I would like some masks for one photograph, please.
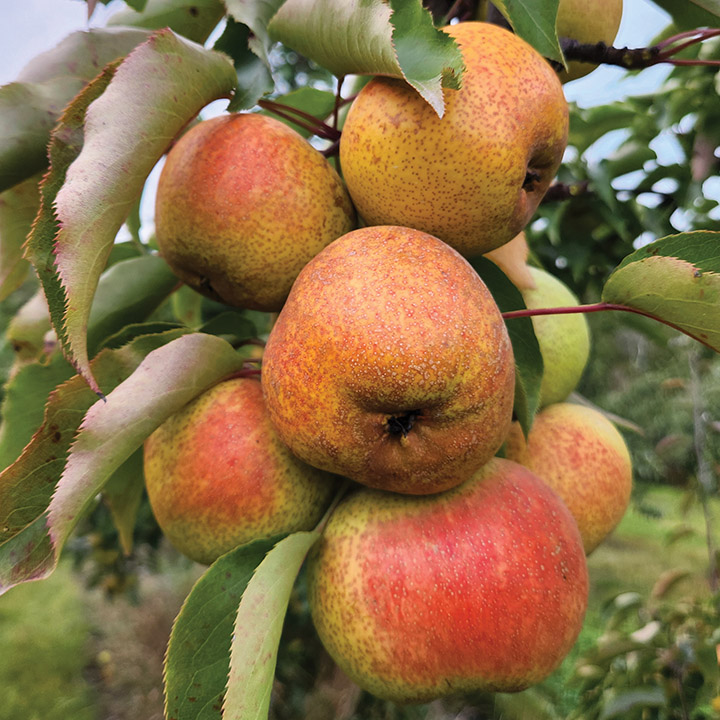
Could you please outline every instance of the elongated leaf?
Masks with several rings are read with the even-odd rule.
[[[167,29],[157,33],[127,56],[117,69],[102,95],[88,107],[85,116],[83,145],[80,153],[67,171],[64,183],[55,196],[54,207],[59,227],[54,242],[57,273],[67,298],[65,318],[61,326],[56,328],[70,360],[98,393],[99,389],[89,369],[85,330],[92,301],[100,274],[104,270],[116,234],[139,196],[148,174],[176,134],[207,102],[230,95],[235,83],[235,73],[227,57],[178,37]],[[36,240],[45,246],[54,240],[45,236]]]
[[[629,255],[610,276],[603,288],[602,301],[632,308],[671,325],[720,352],[720,232],[698,231],[669,236],[656,241]]]
[[[49,518],[48,527],[56,552],[60,551],[74,526],[113,472],[127,459],[162,422],[208,388],[242,367],[242,360],[228,343],[216,336],[198,333],[180,337],[150,353],[133,374],[113,390],[105,401],[99,400],[88,410],[72,448],[64,471],[48,509]]]
[[[168,27],[175,32],[195,42],[204,43],[223,17],[225,9],[221,0],[148,0],[141,10],[125,8],[112,15],[107,22],[107,26],[128,26],[145,28],[154,30]]]
[[[0,194],[0,301],[4,300],[7,296],[21,285],[26,276],[30,266],[23,256],[23,246],[39,207],[39,177],[31,178]]]
[[[527,437],[539,404],[540,390],[543,374],[543,361],[539,346],[535,335],[531,318],[522,317],[507,320],[506,324],[513,348],[515,363],[515,386],[514,413]],[[488,287],[502,312],[524,309],[525,305],[520,292],[496,264],[483,257],[471,258],[471,263]]]
[[[546,0],[540,3],[533,0],[493,0],[494,4],[506,18],[516,33],[534,47],[544,56],[562,63],[564,60],[555,27],[556,23],[559,0]]]
[[[289,536],[277,544],[259,565],[243,594],[235,621],[231,654],[229,679],[223,707],[223,720],[256,720],[267,717],[277,657],[277,652],[287,607],[294,582],[307,553],[320,536],[320,532],[299,532]]]
[[[454,41],[446,34],[433,27],[431,16],[418,0],[391,0],[389,4],[378,0],[368,0],[362,3],[348,3],[341,0],[287,0],[267,26],[271,36],[322,65],[338,76],[350,74],[374,74],[403,78],[415,88],[441,117],[444,111],[443,87],[458,87],[463,65],[461,54]]]
[[[625,691],[619,694],[604,706],[600,715],[600,720],[610,720],[613,718],[625,718],[633,709],[637,708],[662,707],[666,705],[666,699],[664,691],[661,687],[649,687]]]
[[[268,32],[268,24],[285,0],[225,0],[225,5],[230,16],[250,30],[248,48],[269,68],[270,66],[268,56],[273,43]]]
[[[45,343],[47,334],[51,329],[48,307],[43,293],[39,289],[18,311],[8,325],[6,332],[6,338],[11,344],[15,352],[16,362],[16,367],[26,362],[39,360],[46,352]]]
[[[72,440],[86,412],[97,398],[81,377],[75,376],[60,385],[50,395],[44,415],[44,421],[18,459],[0,474],[0,544],[18,533],[46,510],[62,473]],[[178,336],[178,330],[160,335],[144,337],[121,349],[101,352],[93,362],[94,369],[109,387],[116,386],[134,371],[147,354]]]
[[[47,301],[51,320],[61,343],[66,344],[67,340],[64,329],[64,319],[67,303],[67,297],[61,283],[55,262],[55,238],[59,228],[54,208],[55,197],[65,181],[67,168],[77,158],[82,146],[82,128],[87,107],[103,93],[118,66],[110,65],[81,92],[66,110],[53,134],[53,139],[49,147],[50,169],[40,185],[41,197],[40,210],[26,244],[25,255],[33,265],[42,285]]]
[[[222,704],[228,679],[232,633],[240,600],[257,567],[279,538],[251,543],[240,547],[219,558],[194,585],[174,623],[165,660],[165,716],[177,720],[208,720],[222,717]]]
[[[71,34],[55,48],[36,57],[23,69],[16,82],[0,88],[0,192],[35,174],[47,165],[47,148],[51,130],[64,108],[74,96],[110,62],[125,55],[149,36],[149,32],[137,29],[118,28],[114,29],[95,29]]]

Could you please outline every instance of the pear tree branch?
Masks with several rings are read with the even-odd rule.
[[[643,69],[661,63],[667,63],[677,66],[687,65],[720,66],[720,60],[698,59],[683,59],[675,57],[678,53],[711,38],[720,36],[720,29],[697,29],[677,34],[653,46],[642,48],[615,48],[602,42],[595,44],[581,43],[571,38],[561,38],[560,43],[566,60],[597,64],[609,64],[632,70]],[[557,67],[558,63],[552,63]]]

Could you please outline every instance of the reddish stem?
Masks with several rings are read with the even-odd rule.
[[[521,317],[529,317],[545,315],[589,313],[612,310],[629,312],[653,319],[689,336],[706,346],[714,350],[714,348],[702,339],[690,334],[686,330],[679,326],[666,320],[647,312],[631,307],[618,304],[600,302],[593,304],[566,307],[526,309],[505,312],[501,314],[505,320]]]
[[[264,109],[295,124],[311,133],[320,137],[334,141],[339,139],[340,132],[316,117],[310,114],[293,107],[272,101],[268,100],[259,100],[258,105]]]

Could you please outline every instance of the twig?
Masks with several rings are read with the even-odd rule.
[[[294,107],[273,101],[267,100],[259,100],[258,105],[264,109],[295,124],[313,134],[332,141],[337,141],[340,137],[340,131],[324,122],[318,118]]]
[[[558,182],[550,186],[542,199],[541,203],[557,202],[573,198],[585,194],[589,192],[588,187],[589,183],[588,180],[573,184],[569,184]]]

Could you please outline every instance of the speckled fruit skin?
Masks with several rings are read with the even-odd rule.
[[[375,78],[359,93],[348,114],[339,146],[344,179],[360,214],[368,224],[396,224],[416,228],[437,236],[466,256],[485,253],[511,240],[525,227],[557,171],[567,142],[568,108],[557,75],[541,55],[517,36],[493,24],[470,22],[452,26],[446,30],[459,42],[465,63],[462,90],[445,90],[446,111],[442,120],[419,94],[401,79]],[[536,179],[526,185],[527,170],[538,174]]]
[[[540,407],[564,401],[576,389],[588,361],[590,350],[590,336],[587,320],[583,314],[558,314],[532,317],[533,328],[539,344],[544,364],[544,371],[540,392]],[[549,273],[539,268],[528,267],[536,288],[522,288],[521,293],[526,305],[529,309],[578,306],[579,300],[564,283]]]
[[[582,544],[573,519],[555,493],[530,472],[509,460],[493,459],[462,486],[432,497],[414,497],[363,489],[341,502],[334,512],[309,562],[308,587],[312,616],[322,642],[338,664],[357,684],[379,697],[402,703],[423,702],[458,692],[517,692],[546,678],[572,648],[581,628],[587,603],[588,579]]]
[[[518,424],[514,422],[506,444],[506,456],[530,469],[555,490],[565,503],[577,522],[587,555],[593,551],[619,523],[628,507],[632,484],[632,468],[631,459],[623,438],[610,421],[595,409],[568,403],[560,403],[546,408],[535,417],[527,443]]]
[[[298,457],[315,466],[381,489],[414,494],[439,492],[464,481],[496,452],[507,434],[511,418],[514,388],[514,366],[512,350],[502,317],[486,286],[467,262],[449,246],[424,233],[403,227],[382,226],[359,229],[341,237],[318,255],[302,270],[268,339],[263,359],[262,380],[267,406],[276,431]],[[404,436],[398,424],[411,425]]]
[[[310,529],[316,524],[329,504],[335,485],[334,478],[298,461],[277,438],[267,415],[259,381],[251,378],[235,378],[214,386],[161,425],[145,442],[144,465],[146,485],[153,512],[163,532],[177,549],[194,560],[208,564],[237,545],[282,533]]]
[[[279,311],[299,271],[322,248],[355,226],[355,213],[342,181],[326,159],[296,132],[275,119],[256,114],[232,114],[201,122],[183,135],[169,153],[158,184],[155,219],[157,239],[163,257],[178,276],[197,291],[230,305],[265,311]]]
[[[559,37],[565,37],[575,39],[582,43],[595,44],[603,41],[606,45],[612,45],[617,34],[621,20],[623,8],[623,0],[559,0],[556,28]],[[585,76],[594,70],[596,66],[590,63],[570,62],[567,72],[563,71],[559,76],[563,83]]]

